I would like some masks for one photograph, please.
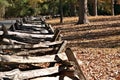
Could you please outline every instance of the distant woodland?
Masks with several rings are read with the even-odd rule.
[[[78,13],[84,14],[84,13],[81,12],[83,11],[88,12],[85,14],[90,15],[92,16],[101,15],[116,15],[120,14],[120,0],[0,0],[0,17],[3,18],[19,17],[30,16],[44,15],[48,15],[52,17],[55,17],[61,15],[65,17],[77,16],[80,14]],[[80,10],[84,8],[86,10]],[[85,6],[86,4],[86,8]]]

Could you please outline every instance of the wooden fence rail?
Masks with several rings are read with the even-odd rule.
[[[51,26],[47,29],[50,34],[46,34],[36,33],[33,34],[29,32],[23,32],[19,30],[11,31],[6,29],[4,25],[2,28],[2,31],[0,31],[1,40],[0,51],[0,80],[8,79],[13,80],[26,80],[24,79],[31,80],[86,80],[86,79],[81,69],[75,56],[75,55],[70,48],[67,48],[66,50],[67,41],[64,41],[60,40],[60,32],[59,30],[55,30],[55,32]],[[40,24],[38,26],[37,23],[42,21],[28,21],[32,23],[33,24],[23,24],[24,26],[31,27],[30,29],[32,28],[41,27]],[[2,68],[6,67],[6,65],[8,69],[6,70],[2,70]],[[42,37],[45,40],[41,40]],[[8,65],[12,64],[14,65],[10,66]],[[23,65],[21,69],[20,65]],[[47,38],[52,38],[48,40]],[[44,65],[46,63],[49,65]],[[42,63],[44,67],[41,66]],[[30,41],[32,42],[34,43],[30,43]],[[27,67],[27,69],[23,69]],[[23,39],[28,39],[26,40]],[[35,23],[37,24],[34,24]],[[33,27],[34,26],[36,27]],[[19,40],[20,39],[22,40]],[[36,42],[33,42],[34,41]],[[14,67],[15,66],[17,67]]]

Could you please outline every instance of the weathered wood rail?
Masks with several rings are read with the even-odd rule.
[[[70,49],[66,49],[65,54],[64,52],[62,53],[52,55],[40,56],[34,57],[30,57],[24,58],[24,56],[17,56],[11,55],[13,56],[5,55],[0,55],[0,62],[9,64],[10,63],[22,63],[26,64],[24,63],[34,64],[32,63],[37,64],[47,62],[55,62],[60,65],[54,65],[53,67],[49,67],[41,69],[36,69],[24,71],[19,70],[21,69],[16,69],[9,71],[0,72],[0,79],[6,79],[4,78],[8,79],[17,80],[22,80],[26,79],[35,80],[48,79],[48,78],[55,80],[53,79],[58,80],[79,80],[80,77],[81,79],[82,80],[86,80],[82,72],[78,69],[76,68],[79,68],[79,65],[74,64],[77,62],[73,63],[75,62],[73,61],[77,59],[75,58],[72,60],[70,59],[71,57],[68,58],[68,55],[74,55],[73,54],[73,53],[71,54],[71,50]],[[77,73],[78,71],[79,73],[79,74]],[[55,76],[56,74],[57,76],[57,77]],[[74,57],[76,56],[71,56]],[[49,77],[48,76],[49,74]]]
[[[15,29],[13,30],[7,30],[3,24],[2,29],[0,32],[1,39],[0,44],[0,80],[8,79],[13,80],[49,80],[47,79],[54,80],[86,80],[86,79],[79,65],[75,56],[75,55],[70,48],[66,48],[67,42],[68,41],[62,41],[60,38],[60,32],[61,31],[57,30],[54,31],[51,27],[47,29],[49,34],[45,35],[47,34],[36,33],[32,34],[31,32],[26,32],[24,31],[28,29],[24,29],[25,30],[21,29],[25,27],[22,26],[20,31],[20,28],[19,31]],[[41,27],[39,23],[39,27],[37,24],[23,24],[24,26],[31,27],[29,29]],[[41,21],[39,21],[28,21],[30,22],[37,23]],[[48,39],[49,36],[52,39]],[[8,65],[12,64],[14,65],[10,66]],[[6,65],[8,69],[5,69]],[[11,28],[15,28],[14,26]],[[29,41],[31,41],[34,43],[32,43]],[[37,41],[35,42],[32,41],[36,41],[35,40]],[[47,65],[44,64],[48,63],[47,64]],[[42,67],[43,65],[45,67]],[[22,67],[20,66],[23,65]],[[26,68],[27,65],[27,70]],[[41,65],[42,63],[42,66]]]

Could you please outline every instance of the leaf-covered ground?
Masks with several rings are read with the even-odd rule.
[[[63,40],[67,40],[68,42],[67,47],[70,47],[76,53],[77,57],[78,60],[82,60],[83,62],[80,66],[82,69],[85,75],[88,80],[120,80],[120,17],[119,15],[117,16],[103,16],[93,17],[89,17],[90,23],[88,24],[84,24],[78,25],[74,24],[77,22],[77,18],[64,18],[64,22],[63,24],[59,24],[59,19],[48,20],[47,22],[53,25],[54,29],[58,29],[61,30],[62,38]]]

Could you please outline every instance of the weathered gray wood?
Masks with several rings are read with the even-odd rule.
[[[75,62],[75,64],[77,75],[78,75],[80,80],[87,80],[83,73],[77,60],[75,56],[75,55],[70,48],[67,48],[65,52],[67,56],[69,61],[71,61]]]
[[[55,33],[55,34],[34,34],[36,33],[40,33],[40,32],[36,32],[30,33],[29,34],[24,32],[23,34],[23,31],[19,32],[7,31],[6,29],[2,31],[0,31],[0,35],[7,34],[6,36],[2,36],[8,38],[19,39],[20,40],[25,38],[26,39],[30,38],[29,39],[31,38],[42,39],[53,41],[54,41],[58,39],[59,31],[58,29]],[[43,31],[42,33],[43,33],[45,32],[46,33],[46,31]],[[4,27],[4,26],[3,25],[3,27]],[[16,30],[15,29],[15,31],[16,31]],[[31,31],[30,30],[30,32],[31,32]]]
[[[5,80],[2,78],[6,78],[10,79],[15,80],[15,78],[16,80],[19,80],[17,77],[17,79],[16,78],[16,75],[19,74],[20,74],[20,70],[19,69],[15,69],[11,71],[1,72],[0,73],[0,80]]]
[[[56,29],[54,33],[53,39],[50,41],[55,41],[59,38],[60,32],[60,30]]]
[[[54,33],[54,29],[53,28],[50,24],[48,24],[50,33]]]
[[[27,54],[25,55],[33,54],[41,52],[48,52],[54,49],[52,48],[47,48],[43,49],[39,49],[31,50],[26,50],[15,53],[12,54],[15,55],[24,55]]]
[[[64,70],[66,71],[61,71],[58,76],[52,76],[46,77],[48,76],[44,77],[40,77],[32,79],[29,80],[80,80],[77,78],[78,77],[74,75],[74,71],[72,70]]]
[[[45,48],[50,47],[44,44],[33,44],[35,45],[29,44],[23,45],[19,45],[13,44],[15,45],[2,45],[1,44],[0,49],[28,49],[41,48]]]
[[[22,24],[22,26],[26,26],[31,27],[31,26],[38,27],[45,27],[45,25],[43,24],[37,24],[39,25],[35,24],[24,24],[26,23]]]
[[[49,32],[50,34],[54,34],[54,30],[50,24],[45,23],[45,27]]]
[[[10,39],[4,38],[3,37],[2,41],[8,44],[28,44],[23,42],[22,42]]]
[[[11,55],[13,56],[5,55],[0,55],[0,61],[5,62],[10,62],[13,63],[11,62],[18,63],[38,63],[51,62],[57,62],[55,59],[56,55],[57,56],[62,60],[65,61],[63,60],[67,60],[66,54],[65,53],[62,53],[53,55],[39,56],[35,57],[25,56],[19,56]]]
[[[52,34],[45,34],[47,35],[43,34],[32,34],[24,33],[16,32],[8,31],[8,35],[13,35],[24,38],[26,37],[39,38],[53,38],[54,35]],[[3,35],[5,33],[2,31],[0,31],[0,35]]]
[[[48,32],[46,29],[45,32],[40,31],[36,31],[26,30],[16,30],[14,31],[22,33],[35,34],[47,34]],[[43,31],[44,31],[44,30],[43,29]]]
[[[67,44],[67,41],[63,41],[63,42],[58,50],[57,54],[62,52],[65,48]]]
[[[46,27],[42,27],[30,26],[19,26],[19,29],[17,29],[14,31],[18,30],[24,31],[28,31],[32,32],[30,31],[34,32],[38,31],[37,32],[39,31],[39,33],[44,33],[45,34],[49,33],[49,31]],[[19,31],[19,32],[20,32],[21,31]]]
[[[32,79],[29,80],[60,80],[61,77],[64,78],[61,80],[73,80],[73,79],[66,76],[57,76],[55,77],[43,77]]]
[[[32,78],[38,77],[42,76],[49,75],[57,73],[66,69],[66,67],[60,66],[54,66],[56,67],[52,67],[43,69],[32,70],[26,71],[20,71],[19,69],[11,70],[13,71],[4,72],[0,72],[0,79],[2,79],[4,77],[14,80],[22,80]]]
[[[51,42],[47,41],[49,42],[43,42],[43,44],[47,44],[45,45],[49,46],[61,44],[65,41],[57,41]]]
[[[27,23],[34,23],[39,24],[43,21],[27,21]]]
[[[3,23],[2,25],[2,30],[5,32],[1,35],[8,35],[8,33],[7,29]]]
[[[53,46],[57,47],[57,45],[62,45],[60,46],[58,47],[60,48],[56,49],[57,53],[55,54],[60,53],[64,50],[62,49],[66,49],[65,48],[67,41],[56,41],[54,42],[47,42],[42,44],[48,46]],[[23,51],[16,53],[13,54],[16,55],[22,55],[27,54],[28,55],[34,53],[32,54],[40,52],[50,51],[54,49],[53,47],[49,47],[49,48],[42,49],[28,50]]]
[[[56,54],[58,54],[62,52],[64,50],[67,43],[67,41],[63,41],[59,48],[58,49]],[[57,59],[55,57],[55,60],[60,61],[61,63],[65,63],[60,59],[62,58],[60,58],[57,56],[56,55]],[[54,63],[50,63],[50,66],[54,66],[56,64]]]
[[[22,24],[22,25],[18,25],[19,26],[19,29],[16,28],[16,30],[23,30],[23,31],[26,31],[29,30],[31,32],[32,31],[33,32],[33,31],[39,31],[40,33],[50,33],[50,34],[53,34],[54,32],[53,28],[51,27],[51,25],[48,24],[40,24],[40,25],[36,25],[36,24]],[[14,27],[14,26],[11,26],[11,28],[9,30],[12,30],[15,31],[15,30],[13,30],[13,28],[12,27]],[[15,27],[17,27],[15,26]]]
[[[1,44],[0,49],[20,49],[20,48],[24,49],[24,48],[28,49],[29,47],[29,49],[36,48],[48,48],[48,47],[53,45],[54,46],[62,43],[62,41],[57,41],[53,42],[40,42],[37,44],[32,44],[18,45],[2,45]]]

